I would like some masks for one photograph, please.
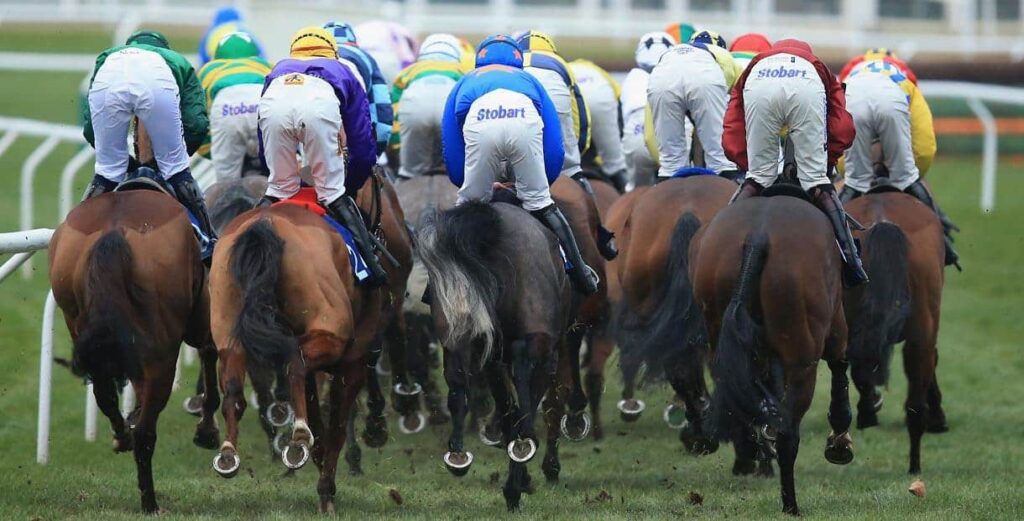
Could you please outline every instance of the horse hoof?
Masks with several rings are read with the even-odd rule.
[[[386,424],[375,420],[368,422],[362,434],[363,441],[369,448],[380,448],[386,444],[388,435],[387,431]]]
[[[585,440],[591,429],[591,420],[589,414],[585,412],[571,415],[567,414],[563,415],[561,419],[560,426],[561,432],[565,437],[571,441],[577,442]]]
[[[856,425],[857,429],[861,430],[880,425],[877,416],[873,413],[870,414],[858,414],[857,416]]]
[[[407,384],[397,383],[393,386],[393,390],[396,395],[401,396],[418,396],[422,391],[422,386],[415,382],[411,384]]]
[[[276,455],[281,455],[290,442],[290,434],[286,432],[282,431],[277,433],[273,438],[271,444],[273,450]]]
[[[719,442],[703,435],[694,434],[687,423],[680,431],[680,440],[689,453],[696,456],[710,455],[717,451],[719,447]]]
[[[647,406],[643,400],[635,399],[629,399],[627,400],[621,400],[617,403],[617,407],[620,412],[620,415],[623,421],[628,422],[634,422],[638,420],[641,414]]]
[[[333,499],[321,499],[319,507],[319,512],[323,514],[335,514],[335,505]]]
[[[872,405],[873,409],[875,413],[879,412],[882,408],[884,401],[884,397],[881,392],[876,392],[875,400]]]
[[[775,442],[777,438],[777,432],[775,428],[769,425],[762,425],[759,430],[759,434],[762,439],[769,442]]]
[[[398,423],[399,431],[403,434],[409,435],[421,432],[425,427],[427,423],[425,415],[418,411],[414,414],[400,416]]]
[[[507,447],[507,453],[510,459],[517,463],[527,463],[534,457],[537,451],[537,446],[532,438],[527,438],[510,441]]]
[[[112,442],[112,446],[115,453],[127,452],[133,450],[133,439],[131,433],[127,433],[123,436],[119,437],[115,435]]]
[[[232,451],[222,451],[213,458],[213,468],[222,478],[232,478],[237,475],[240,467],[240,458]]]
[[[488,425],[484,424],[486,425],[481,426],[479,432],[479,437],[482,443],[488,446],[497,446],[501,444],[501,439],[500,434],[496,437],[491,437],[492,433],[488,432]]]
[[[193,443],[200,448],[212,450],[217,448],[219,441],[219,432],[215,427],[210,429],[197,429],[193,439]]]
[[[265,413],[265,418],[273,427],[278,428],[286,427],[293,422],[295,417],[292,405],[288,402],[276,401],[269,406]]]
[[[451,474],[457,477],[461,477],[466,475],[474,459],[471,452],[449,452],[444,455],[443,459],[446,467]]]
[[[686,424],[685,413],[685,407],[678,404],[673,403],[666,406],[663,412],[663,419],[669,428],[677,430],[682,428]]]
[[[284,449],[281,454],[282,460],[285,466],[292,470],[297,470],[303,467],[308,461],[310,457],[310,452],[308,446],[303,443],[289,443]]]
[[[183,408],[185,412],[194,416],[201,416],[204,399],[204,395],[197,395],[195,396],[191,396],[185,399],[183,403]]]
[[[827,461],[833,464],[840,465],[844,465],[848,464],[855,458],[852,449],[853,442],[851,437],[847,431],[838,435],[831,433],[828,438],[824,454]]]

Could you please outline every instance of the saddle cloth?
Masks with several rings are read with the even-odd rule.
[[[702,175],[717,175],[714,170],[700,167],[683,167],[676,171],[671,177],[674,178],[683,178]]]
[[[344,240],[349,256],[349,263],[352,269],[357,285],[362,285],[369,276],[368,268],[362,253],[358,249],[351,232],[344,226],[328,215],[325,208],[319,204],[314,187],[302,187],[296,195],[290,198],[279,201],[271,206],[288,205],[295,205],[300,206],[322,217]]]

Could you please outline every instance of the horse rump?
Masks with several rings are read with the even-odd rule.
[[[281,274],[281,264],[285,243],[277,234],[269,220],[261,218],[238,236],[231,252],[230,271],[241,293],[241,308],[233,329],[233,335],[236,341],[240,342],[245,352],[261,362],[279,366],[285,364],[298,347],[298,342],[290,328],[285,322],[281,311],[277,293],[277,287]]]
[[[873,368],[874,385],[882,386],[888,383],[890,362],[895,344],[901,341],[904,326],[911,313],[911,297],[909,283],[909,240],[897,225],[887,222],[879,222],[867,231],[864,237],[864,264],[872,283],[863,288],[860,300],[854,306],[857,319],[851,324],[847,355],[850,360]]]
[[[631,308],[624,299],[616,305],[613,322],[617,332],[623,365],[629,367],[639,367],[640,363],[646,362],[648,369],[646,378],[659,378],[664,376],[662,372],[671,358],[694,359],[692,350],[704,346],[707,341],[707,331],[701,311],[696,304],[690,279],[688,254],[691,242],[701,226],[699,219],[691,212],[686,212],[677,220],[672,233],[665,276],[669,283],[660,285],[660,294],[657,299],[658,305],[650,316],[644,317]]]
[[[760,350],[763,327],[753,315],[751,309],[756,299],[761,276],[768,254],[768,236],[762,232],[755,232],[748,236],[743,247],[743,257],[740,272],[731,299],[724,312],[721,322],[721,330],[712,365],[716,383],[713,399],[714,421],[717,437],[728,440],[737,422],[745,424],[768,425],[778,429],[782,423],[779,402],[766,385],[760,384],[761,373],[755,366],[755,358]]]
[[[84,313],[78,317],[78,333],[73,343],[72,368],[73,373],[94,380],[114,379],[121,387],[127,379],[138,378],[141,374],[141,360],[136,343],[141,338],[132,321],[135,311],[146,303],[138,296],[139,290],[132,280],[133,257],[130,245],[121,229],[114,229],[107,232],[96,241],[88,254],[84,301]]]
[[[470,202],[449,210],[430,214],[424,219],[417,236],[418,252],[428,272],[433,300],[440,310],[446,325],[442,342],[449,349],[458,350],[475,341],[483,342],[480,365],[487,360],[499,334],[496,307],[501,287],[494,270],[499,261],[496,244],[500,243],[501,218],[496,209],[488,203]]]

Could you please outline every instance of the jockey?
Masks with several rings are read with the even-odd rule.
[[[728,101],[728,93],[742,71],[725,48],[724,39],[715,32],[703,31],[695,34],[690,42],[677,45],[664,55],[651,74],[648,90],[648,100],[652,109],[653,129],[647,129],[656,135],[660,162],[659,178],[669,178],[681,169],[690,166],[690,150],[689,135],[685,131],[685,120],[690,118],[703,148],[707,167],[726,178],[735,179],[740,176],[735,164],[727,159],[721,145],[722,122]]]
[[[675,42],[680,43],[689,42],[697,31],[695,27],[691,24],[679,22],[668,23],[664,29],[664,33],[667,33]]]
[[[573,72],[566,61],[558,54],[551,37],[538,31],[527,31],[517,37],[519,47],[524,51],[524,70],[535,77],[543,86],[559,114],[563,140],[564,159],[561,173],[572,178],[580,184],[590,196],[594,196],[593,189],[582,173],[581,157],[590,146],[590,136],[591,116]],[[605,259],[614,259],[618,252],[611,233],[600,224],[598,247]]]
[[[622,117],[619,102],[621,92],[618,82],[603,69],[589,60],[577,59],[569,64],[576,78],[592,118],[592,154],[600,159],[600,170],[620,191],[624,190],[626,181],[626,161],[622,149]]]
[[[734,196],[733,201],[758,195],[778,178],[779,136],[784,127],[788,127],[788,138],[793,142],[800,184],[808,193],[813,203],[824,211],[833,227],[845,261],[844,282],[849,288],[868,281],[847,222],[846,214],[828,177],[828,170],[834,167],[842,153],[854,142],[855,128],[852,118],[846,109],[842,86],[828,68],[813,53],[809,45],[799,40],[787,39],[776,42],[771,50],[756,56],[734,86],[725,118],[722,142],[726,155],[748,174]]]
[[[258,51],[259,58],[266,58],[262,47],[243,24],[242,16],[238,9],[232,6],[226,6],[216,11],[213,22],[200,41],[198,51],[200,67],[204,65],[214,57],[218,43],[229,34],[240,32],[249,34]]]
[[[199,148],[199,152],[212,160],[218,179],[223,180],[241,177],[247,158],[259,158],[257,112],[263,83],[270,70],[268,62],[259,56],[259,50],[248,33],[230,33],[219,42],[213,59],[199,70],[198,75],[201,84],[206,93],[206,101],[210,115],[210,141]]]
[[[131,120],[136,116],[142,122],[149,136],[158,171],[173,189],[177,198],[198,220],[203,232],[212,241],[216,240],[200,189],[190,171],[189,156],[199,148],[210,130],[203,90],[192,66],[185,57],[171,50],[165,37],[156,31],[140,31],[129,36],[125,45],[108,49],[97,57],[88,97],[89,103],[84,116],[84,137],[96,150],[95,175],[85,194],[86,199],[111,191],[126,178],[129,167],[128,137]]]
[[[748,33],[740,36],[735,39],[730,46],[729,49],[734,59],[741,69],[745,69],[750,62],[757,54],[771,50],[771,42],[763,35],[759,33]]]
[[[371,174],[376,158],[374,140],[365,92],[352,72],[337,60],[337,45],[332,33],[320,27],[306,27],[297,32],[291,41],[290,58],[280,61],[267,77],[259,108],[259,122],[263,149],[270,172],[267,191],[258,206],[263,206],[294,196],[300,189],[299,165],[295,151],[300,144],[315,183],[318,198],[332,216],[350,230],[371,272],[370,285],[386,284],[386,275],[374,252],[373,243],[353,196]]]
[[[845,184],[839,196],[844,203],[868,191],[875,177],[871,152],[873,142],[880,141],[884,160],[892,185],[922,201],[938,215],[943,216],[932,196],[922,182],[921,176],[927,172],[936,152],[936,143],[930,108],[918,88],[894,62],[882,58],[864,61],[850,68],[846,81],[846,102],[857,129],[857,135],[853,145],[845,154]],[[945,265],[958,265],[959,256],[952,245],[951,228],[944,223],[945,247]]]
[[[357,42],[355,33],[347,23],[329,22],[323,26],[328,31],[333,33],[338,49],[338,60],[355,72],[360,80],[367,94],[373,131],[376,139],[378,156],[385,152],[391,135],[393,120],[393,111],[388,90],[388,84],[375,59],[365,50],[360,48]]]
[[[391,89],[391,99],[396,114],[391,140],[392,147],[398,149],[400,154],[399,178],[409,179],[443,169],[444,165],[441,155],[441,122],[444,105],[454,85],[469,69],[464,68],[462,58],[462,45],[458,38],[449,34],[440,33],[430,35],[423,41],[417,61],[404,69],[396,76]]]
[[[840,81],[844,81],[851,74],[852,70],[866,61],[871,61],[882,60],[892,64],[904,72],[905,76],[916,86],[918,82],[918,79],[907,63],[898,58],[890,49],[884,48],[874,48],[866,50],[865,53],[852,59],[844,65],[839,74]]]
[[[649,146],[645,139],[645,113],[648,107],[647,100],[647,89],[651,72],[665,53],[678,42],[669,34],[664,32],[645,33],[639,40],[635,53],[636,67],[630,70],[623,82],[620,99],[624,125],[622,144],[630,179],[635,183],[638,179],[655,178],[657,170],[657,146]]]
[[[377,60],[385,80],[390,83],[400,70],[412,64],[417,57],[419,45],[416,39],[407,28],[397,22],[370,21],[355,26],[354,31],[360,42],[361,47]]]
[[[584,262],[569,224],[551,197],[549,187],[560,175],[564,158],[563,141],[558,113],[543,85],[533,76],[523,71],[523,52],[511,37],[499,35],[486,38],[478,47],[476,69],[465,75],[455,86],[447,100],[442,123],[445,162],[450,180],[460,188],[456,205],[471,201],[488,201],[492,196],[493,184],[506,168],[512,173],[521,205],[556,235],[571,265],[569,276],[575,288],[582,293],[591,294],[597,291],[598,277]]]

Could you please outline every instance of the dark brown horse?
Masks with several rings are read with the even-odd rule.
[[[713,406],[719,438],[733,440],[737,456],[733,471],[738,474],[754,473],[757,442],[776,453],[780,466],[783,512],[799,514],[794,482],[794,465],[799,445],[801,419],[811,404],[818,362],[824,357],[832,372],[832,392],[828,418],[833,430],[826,445],[825,458],[840,465],[852,461],[852,441],[848,433],[851,418],[845,360],[846,328],[842,305],[841,260],[831,227],[824,214],[807,202],[795,197],[756,197],[739,201],[722,210],[694,241],[700,246],[689,255],[696,299],[703,311],[715,357],[712,370],[716,383]]]
[[[215,471],[226,477],[234,477],[241,463],[238,454],[238,424],[247,404],[242,394],[247,357],[274,366],[286,365],[295,418],[290,441],[281,458],[290,469],[302,468],[311,454],[321,473],[317,488],[322,512],[334,512],[335,473],[354,403],[367,379],[371,342],[378,338],[383,291],[357,288],[344,241],[320,216],[297,205],[285,204],[244,213],[227,227],[214,256],[210,280],[212,328],[220,356],[220,378],[225,397],[223,412],[228,434],[214,463]],[[330,375],[327,422],[323,421],[316,375],[319,371]]]
[[[697,454],[715,452],[718,443],[707,433],[704,425],[708,401],[704,373],[707,339],[703,317],[693,301],[692,286],[687,271],[686,260],[694,235],[725,206],[735,189],[735,183],[716,176],[700,175],[663,181],[637,196],[623,233],[628,239],[626,248],[617,260],[622,294],[615,321],[627,389],[642,363],[647,365],[649,377],[666,378],[685,405],[686,423],[680,426],[680,438],[690,452]],[[638,413],[639,402],[630,407],[629,396],[619,409],[624,413]]]
[[[905,404],[906,424],[910,438],[910,473],[920,473],[920,441],[924,431],[944,432],[945,420],[935,373],[938,358],[937,345],[944,271],[944,247],[941,222],[930,209],[909,195],[894,192],[867,194],[847,204],[848,213],[868,228],[858,234],[862,244],[862,257],[871,280],[869,285],[847,290],[844,307],[849,328],[849,346],[847,350],[853,381],[860,394],[857,419],[858,429],[878,425],[877,409],[882,404],[879,388],[887,383],[891,355],[895,344],[905,341],[903,352],[904,367],[909,383],[908,394]]]
[[[199,349],[208,390],[194,440],[199,447],[215,448],[219,438],[213,415],[219,404],[216,382],[216,351],[211,341],[209,323],[209,299],[199,247],[183,207],[171,197],[156,191],[111,192],[88,200],[72,211],[55,232],[49,248],[49,276],[54,296],[63,313],[73,342],[73,371],[92,381],[97,404],[112,425],[115,452],[134,450],[142,507],[147,512],[158,511],[153,482],[152,460],[157,438],[157,421],[170,396],[175,373],[175,367],[182,340]],[[118,406],[118,390],[127,379],[133,386],[140,403],[131,426],[122,415]]]

